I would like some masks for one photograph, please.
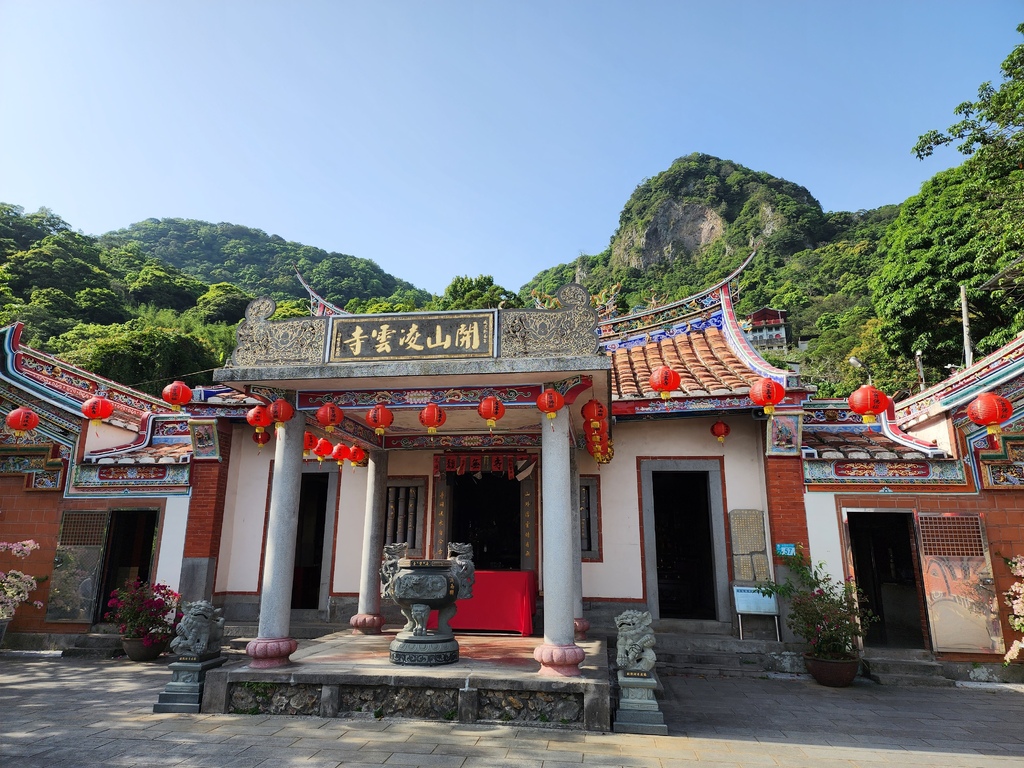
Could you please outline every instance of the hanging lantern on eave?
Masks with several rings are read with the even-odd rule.
[[[783,400],[786,394],[786,390],[781,384],[767,377],[762,377],[750,387],[749,395],[750,399],[757,405],[762,407],[765,414],[771,416],[774,412],[775,406]]]
[[[27,433],[35,429],[39,423],[39,416],[30,408],[21,406],[11,411],[6,417],[6,424],[16,437],[22,437]]]
[[[443,410],[436,403],[429,403],[420,411],[419,418],[421,424],[427,428],[428,434],[435,434],[438,428],[444,424],[446,420],[446,416]]]
[[[246,415],[246,419],[249,424],[254,427],[257,433],[262,433],[266,427],[270,425],[272,421],[268,407],[261,405],[251,408]]]
[[[334,448],[331,442],[324,438],[320,438],[313,450],[313,451],[317,458],[318,462],[322,464],[324,459],[332,455]]]
[[[482,399],[478,407],[478,413],[481,418],[485,419],[489,429],[493,430],[497,423],[504,415],[506,410],[504,405],[496,396],[489,396]]]
[[[719,419],[710,428],[711,433],[719,442],[724,444],[725,438],[730,434],[731,430],[727,424]]]
[[[94,427],[98,427],[102,422],[113,414],[114,408],[113,404],[105,395],[90,398],[82,404],[81,409],[83,415],[90,420],[90,424]]]
[[[595,399],[592,399],[584,404],[581,410],[581,414],[585,420],[589,421],[589,426],[593,429],[598,429],[599,425],[608,417],[608,409],[604,404]]]
[[[350,451],[350,460],[352,466],[358,466],[365,460],[366,454],[364,450],[358,446],[353,445]]]
[[[1013,414],[1013,406],[1006,398],[991,392],[986,392],[979,395],[968,405],[967,414],[971,421],[980,426],[986,426],[988,435],[1001,435],[1000,424],[1010,418]]]
[[[681,380],[679,374],[667,365],[663,365],[654,370],[649,377],[649,382],[650,386],[654,391],[659,392],[661,397],[666,400],[670,398],[672,391],[678,390]]]
[[[270,432],[262,431],[252,433],[252,440],[258,445],[258,453],[260,453],[262,447],[270,441],[271,437]]]
[[[328,402],[320,407],[316,412],[316,418],[318,422],[324,429],[326,433],[331,433],[335,425],[340,424],[343,418],[343,412],[337,405],[332,402]]]
[[[304,458],[309,458],[318,441],[318,439],[314,433],[306,431],[304,435],[303,452]]]
[[[333,447],[331,457],[336,460],[340,472],[345,460],[350,458],[351,452],[349,447],[343,443],[340,443]]]
[[[162,399],[169,404],[174,411],[180,411],[182,406],[192,401],[193,391],[181,381],[174,381],[162,390]]]
[[[607,421],[603,420],[591,422],[590,423],[587,428],[587,433],[589,440],[597,442],[603,439],[607,441],[608,435],[608,426]],[[596,424],[596,427],[592,426]]]
[[[862,416],[863,423],[875,423],[877,414],[885,412],[888,407],[889,399],[885,394],[870,384],[864,384],[848,397],[848,403],[852,411]]]
[[[376,435],[381,436],[385,434],[386,429],[393,425],[394,417],[391,411],[383,404],[377,404],[370,409],[366,416],[366,421],[374,430]]]
[[[547,388],[538,398],[536,404],[538,409],[545,414],[547,419],[551,420],[556,418],[558,412],[564,405],[564,397],[553,388]]]
[[[275,399],[268,408],[271,419],[274,423],[275,429],[279,428],[282,424],[291,420],[295,412],[293,406],[287,401],[283,399]]]

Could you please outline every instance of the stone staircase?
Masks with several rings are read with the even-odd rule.
[[[114,624],[98,624],[93,626],[88,633],[78,636],[73,646],[63,649],[61,656],[68,658],[87,658],[106,659],[117,658],[125,655],[121,642],[120,636]]]
[[[329,623],[322,618],[320,612],[316,610],[293,610],[291,614],[289,636],[297,640],[318,638],[341,631],[346,631],[350,629],[348,623]],[[224,646],[232,650],[244,651],[248,642],[258,636],[258,622],[227,622],[224,628]]]
[[[915,649],[875,648],[866,648],[862,657],[862,667],[864,675],[882,685],[907,686],[954,687],[955,681],[944,676],[941,664],[934,659],[934,655],[928,651]]]
[[[772,671],[791,671],[793,654],[786,652],[783,644],[775,641],[747,639],[741,640],[731,634],[733,629],[729,623],[712,621],[684,621],[658,622],[655,627],[657,643],[654,649],[657,656],[657,670],[660,675],[690,675],[712,677],[761,677]],[[614,637],[608,641],[614,647]]]

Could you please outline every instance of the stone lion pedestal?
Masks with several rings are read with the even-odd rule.
[[[615,621],[618,631],[616,650],[617,676],[619,691],[619,704],[613,724],[613,732],[655,735],[667,735],[668,730],[655,695],[659,684],[653,669],[656,657],[652,649],[655,644],[655,638],[651,628],[652,618],[650,613],[630,610],[616,617]]]
[[[200,713],[206,674],[209,670],[220,666],[228,660],[221,653],[224,620],[221,609],[217,609],[208,601],[203,600],[184,605],[184,616],[176,628],[176,636],[171,643],[171,649],[179,655],[169,666],[173,679],[165,686],[152,710],[156,713]]]

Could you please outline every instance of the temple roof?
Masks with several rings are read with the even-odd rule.
[[[837,431],[833,429],[805,427],[802,432],[802,446],[805,458],[830,459],[867,459],[879,461],[894,460],[915,460],[928,458],[927,454],[919,448],[907,446],[867,427]]]

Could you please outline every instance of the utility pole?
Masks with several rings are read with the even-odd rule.
[[[960,293],[965,356],[965,368],[969,368],[973,363],[973,353],[970,332],[968,309],[966,291],[966,285],[960,284]]]
[[[923,392],[926,387],[923,365],[923,350],[918,349],[915,353],[915,361],[917,372],[919,388],[919,391]]]

